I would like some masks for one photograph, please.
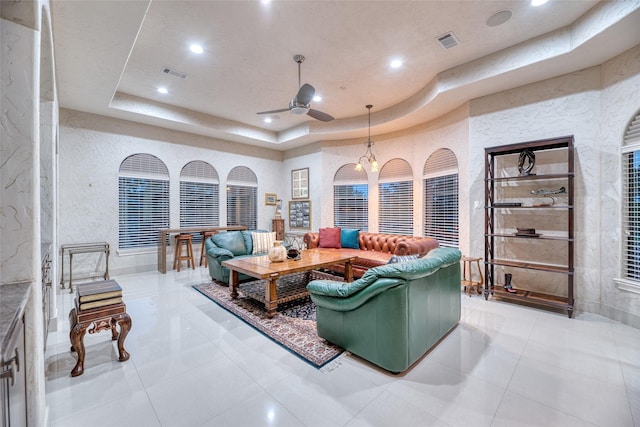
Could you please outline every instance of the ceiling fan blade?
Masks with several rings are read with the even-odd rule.
[[[256,114],[270,114],[282,112],[287,111],[289,111],[289,108],[285,108],[281,109],[267,111],[259,112]]]
[[[301,86],[295,98],[298,103],[303,104],[309,104],[313,97],[315,93],[314,87],[306,83]]]
[[[326,113],[317,110],[311,109],[306,114],[318,120],[326,122],[334,120],[334,117]]]

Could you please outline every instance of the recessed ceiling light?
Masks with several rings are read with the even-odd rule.
[[[313,97],[313,101],[318,102],[322,101],[322,97],[320,95],[316,95]]]
[[[272,119],[270,117],[266,117],[265,119],[264,117],[264,122],[267,123],[272,123]]]
[[[398,59],[397,59],[390,61],[390,67],[393,68],[398,68],[402,66],[402,60]]]
[[[540,6],[548,2],[548,0],[531,0],[531,5],[535,7],[538,6]]]
[[[168,89],[164,87],[161,87],[157,88],[157,91],[162,94],[166,94],[168,93]]]
[[[194,44],[190,45],[190,50],[194,53],[198,54],[202,54],[203,52],[203,48],[201,45],[197,44]]]

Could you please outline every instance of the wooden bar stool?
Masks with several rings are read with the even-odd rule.
[[[216,234],[212,231],[203,231],[201,232],[202,236],[202,241],[200,255],[200,261],[199,265],[202,266],[204,261],[204,266],[207,267],[208,265],[208,260],[206,254],[206,252],[205,241],[214,234]]]
[[[475,286],[476,288],[477,294],[481,294],[482,290],[482,286],[484,283],[480,262],[483,258],[479,258],[463,256],[461,260],[462,260],[463,264],[463,271],[461,283],[465,288],[465,289],[471,297],[472,288]],[[476,262],[477,267],[478,271],[479,281],[473,281],[472,263]],[[466,276],[468,271],[468,277]]]
[[[176,235],[176,243],[174,259],[174,270],[180,271],[182,261],[187,261],[187,265],[195,269],[195,265],[193,252],[192,239],[192,235],[184,233]],[[186,249],[186,254],[182,255],[182,249],[184,246]]]

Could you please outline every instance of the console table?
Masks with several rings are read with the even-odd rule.
[[[190,233],[194,233],[211,232],[216,233],[222,231],[247,230],[247,227],[243,226],[218,226],[214,227],[196,227],[160,229],[158,231],[158,271],[163,274],[166,274],[167,246],[167,236],[171,234]]]
[[[95,253],[99,253],[101,252],[105,254],[105,271],[103,275],[104,280],[109,280],[109,265],[110,245],[106,242],[96,242],[94,243],[89,243],[69,244],[61,245],[61,289],[65,289],[64,270],[64,255],[66,251],[69,255],[69,288],[71,293],[73,293],[72,277],[73,265],[73,254]]]

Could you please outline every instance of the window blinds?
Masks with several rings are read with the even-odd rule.
[[[368,182],[365,170],[355,171],[355,164],[348,164],[341,167],[336,174],[334,178],[334,226],[337,227],[358,229],[362,231],[368,231]]]
[[[457,160],[454,153],[447,149],[438,149],[430,156],[425,164],[423,173],[424,195],[424,236],[436,238],[442,246],[459,247],[458,214],[458,173]]]
[[[379,233],[413,235],[413,183],[411,166],[405,161],[401,159],[392,159],[384,165],[379,175]]]
[[[189,163],[182,169],[180,180],[180,227],[219,226],[219,182],[217,173],[213,167],[206,162],[197,160]],[[199,242],[202,235],[194,235],[194,242]]]
[[[624,199],[623,218],[623,257],[622,264],[623,276],[628,279],[640,281],[640,113],[631,122],[625,134],[623,145],[623,167],[624,181],[623,195]]]
[[[155,246],[158,241],[158,228],[169,228],[169,173],[163,162],[156,157],[148,154],[135,154],[125,159],[121,164],[119,174],[119,249]]]
[[[230,171],[227,182],[227,225],[241,225],[245,226],[249,229],[257,229],[257,179],[255,173],[248,168],[243,166],[239,166]]]

